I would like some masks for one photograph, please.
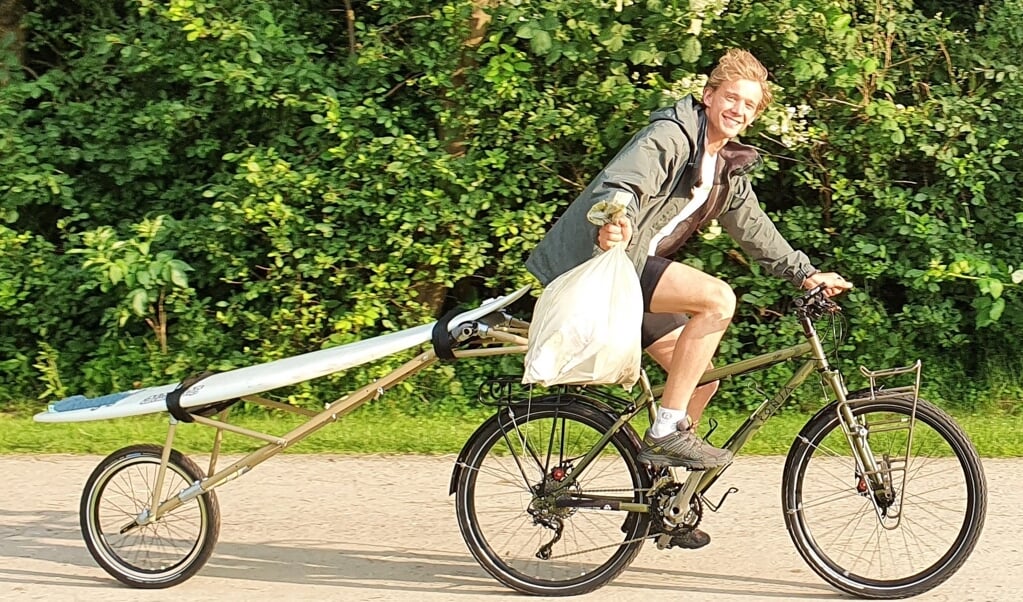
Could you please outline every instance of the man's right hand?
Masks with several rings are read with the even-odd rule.
[[[632,236],[632,228],[631,221],[626,217],[622,217],[616,222],[606,224],[599,229],[597,239],[597,244],[602,250],[606,251],[616,244],[624,242],[626,245]]]

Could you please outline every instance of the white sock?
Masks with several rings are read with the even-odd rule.
[[[679,429],[679,423],[688,419],[686,410],[679,410],[661,407],[657,411],[655,421],[650,430],[652,436],[658,438],[663,437]]]

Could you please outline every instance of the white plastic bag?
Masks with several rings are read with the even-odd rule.
[[[643,299],[638,277],[635,269],[625,252],[625,244],[621,243],[556,278],[545,288],[535,306],[530,328],[523,383],[539,383],[546,386],[558,384],[621,384],[630,389],[639,378],[641,358],[641,325],[643,314]]]

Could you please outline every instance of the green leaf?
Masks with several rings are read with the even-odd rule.
[[[1003,283],[996,279],[990,279],[988,288],[990,293],[993,298],[998,299],[1001,297],[1004,287]]]
[[[832,23],[832,30],[836,32],[836,33],[848,28],[852,20],[851,15],[843,13],[838,16]]]
[[[810,63],[801,59],[797,59],[791,64],[793,76],[800,82],[809,80],[813,78],[813,69]]]
[[[524,39],[532,39],[538,30],[538,29],[535,23],[530,22],[525,24],[518,28],[516,32],[516,37]]]
[[[989,311],[989,315],[992,322],[999,320],[1004,311],[1005,307],[1005,302],[1004,298],[998,298],[991,306]]]
[[[536,54],[541,55],[548,53],[552,47],[552,40],[550,35],[548,32],[541,30],[537,30],[530,41],[531,50]]]
[[[183,289],[188,288],[188,280],[185,271],[183,270],[173,262],[170,265],[171,272],[170,279],[173,284]]]
[[[145,316],[148,304],[148,296],[145,290],[141,289],[136,289],[129,294],[129,299],[131,307],[134,313],[139,316]]]
[[[629,60],[636,65],[641,65],[650,64],[655,55],[647,49],[637,48],[630,53]]]
[[[683,43],[679,52],[682,59],[687,62],[692,63],[696,63],[700,58],[702,54],[702,45],[699,39],[695,36],[689,36]]]

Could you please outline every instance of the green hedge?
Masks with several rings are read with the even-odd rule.
[[[172,381],[202,369],[227,370],[428,322],[446,308],[507,291],[530,281],[522,260],[560,212],[657,106],[702,87],[705,75],[724,49],[741,44],[756,53],[772,71],[779,101],[744,138],[763,149],[767,165],[756,176],[759,195],[786,235],[821,267],[848,274],[858,287],[845,301],[849,337],[840,349],[843,363],[885,366],[926,358],[931,396],[969,408],[994,395],[1002,402],[1017,402],[1020,261],[1018,192],[1020,112],[1021,1],[964,6],[946,2],[575,0],[353,2],[350,18],[335,2],[265,0],[89,0],[74,3],[40,0],[22,17],[23,47],[5,37],[9,70],[0,98],[0,401],[51,399],[72,393],[97,394]],[[797,327],[786,315],[790,286],[762,275],[711,227],[684,258],[732,283],[744,302],[720,355],[730,360],[793,341]],[[398,396],[456,410],[484,374],[517,371],[516,358],[432,370]],[[380,373],[389,363],[281,391],[280,398],[303,405]],[[723,391],[722,403],[741,409],[759,400],[738,387]],[[489,20],[473,19],[486,6]]]

